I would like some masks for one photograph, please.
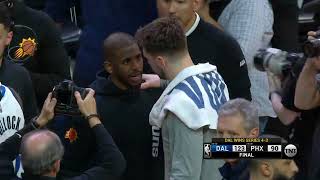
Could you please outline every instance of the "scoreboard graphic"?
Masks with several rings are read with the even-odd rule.
[[[296,145],[290,144],[285,144],[281,142],[281,139],[275,138],[213,138],[211,143],[204,143],[203,148],[203,155],[204,159],[231,159],[246,158],[269,159],[291,159],[297,156],[298,150]]]

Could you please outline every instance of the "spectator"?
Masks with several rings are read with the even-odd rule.
[[[182,23],[184,31],[187,38],[189,51],[194,64],[210,62],[209,63],[217,66],[219,72],[222,76],[228,86],[231,99],[239,97],[245,98],[251,101],[250,86],[250,82],[247,69],[246,62],[240,48],[238,43],[232,37],[216,28],[210,24],[203,21],[195,11],[196,11],[199,6],[199,0],[187,0],[183,1],[169,0],[157,0],[158,13],[160,17],[171,16],[177,16]]]
[[[162,132],[165,161],[165,179],[202,180],[216,179],[220,177],[215,169],[219,161],[203,160],[203,143],[210,141],[214,134],[217,124],[217,111],[229,98],[227,87],[218,72],[216,67],[208,63],[202,64],[194,65],[188,51],[187,47],[186,38],[180,22],[177,18],[173,17],[159,18],[138,31],[136,36],[151,67],[161,78],[165,78],[171,81],[170,83],[152,109],[149,120],[150,124],[162,128]]]
[[[97,92],[96,96],[98,111],[104,120],[103,123],[113,137],[115,142],[127,161],[127,169],[124,175],[123,179],[140,180],[140,179],[157,180],[163,180],[164,172],[163,163],[163,153],[161,143],[160,135],[161,130],[154,126],[150,126],[148,121],[150,112],[152,107],[159,97],[161,93],[159,90],[151,89],[143,91],[139,89],[142,82],[143,61],[141,52],[135,40],[131,35],[124,33],[112,33],[104,42],[104,55],[105,59],[104,68],[97,76],[97,80],[90,86]],[[106,74],[110,74],[109,78]]]
[[[55,98],[51,99],[51,92],[45,101],[44,106],[39,117],[0,145],[0,173],[2,178],[7,179],[17,179],[13,173],[11,160],[19,153],[19,147],[22,154],[22,161],[25,171],[21,179],[31,180],[42,179],[56,179],[59,174],[60,164],[64,149],[57,135],[47,130],[32,130],[44,127],[54,116],[54,108],[57,100]],[[97,156],[96,165],[84,172],[81,176],[72,178],[73,179],[106,179],[111,177],[109,176],[119,175],[124,168],[124,160],[120,152],[114,143],[111,137],[101,123],[97,115],[95,100],[93,97],[94,91],[90,90],[84,101],[78,92],[74,93],[80,110],[87,120],[95,135],[97,143]],[[58,177],[58,179],[65,179],[62,177]]]
[[[294,175],[298,172],[298,168],[295,163],[294,160],[288,159],[269,160],[265,159],[261,160],[258,159],[254,159],[250,164],[250,180],[261,180],[266,179],[275,180],[279,179],[286,180],[290,180],[294,179]]]
[[[224,104],[220,109],[218,115],[219,115],[217,131],[218,131],[218,137],[223,138],[257,138],[259,135],[259,123],[258,112],[256,108],[253,104],[246,100],[237,98],[238,99],[231,100]],[[225,164],[219,169],[221,174],[225,179],[230,180],[240,180],[249,179],[248,165],[248,161],[241,159],[227,159]]]
[[[299,170],[294,160],[288,159],[252,159],[249,164],[250,178],[250,180],[279,180],[277,179],[286,180],[291,180],[295,179],[295,175]],[[281,137],[273,135],[264,135],[259,137],[263,138],[281,138]],[[282,143],[287,143],[284,139]]]
[[[12,21],[10,16],[10,12],[8,10],[4,5],[0,3],[0,82],[5,85],[11,88],[18,93],[19,98],[21,98],[22,107],[24,116],[27,122],[34,117],[37,113],[37,107],[33,88],[31,79],[28,71],[24,68],[14,63],[7,59],[4,55],[5,48],[10,44],[13,34],[11,30],[11,25]],[[21,129],[24,125],[24,123],[21,123]]]
[[[74,71],[74,80],[77,85],[84,87],[88,86],[96,79],[96,73],[103,67],[103,54],[101,46],[105,38],[112,33],[119,31],[134,34],[139,27],[151,21],[156,17],[155,2],[148,0],[129,1],[125,0],[119,0],[115,1],[107,0],[99,0],[92,2],[93,1],[81,0],[82,18],[84,26],[80,40],[80,47],[77,55],[75,68]],[[55,12],[64,12],[61,7],[67,8],[66,4],[70,2],[66,1],[54,0],[47,0],[47,3],[51,3],[51,8],[47,8],[47,12],[50,14],[55,14],[56,17],[60,17]],[[53,4],[62,3],[55,6]]]
[[[267,48],[269,46],[273,33],[272,27],[273,25],[273,14],[271,6],[268,0],[232,0],[223,11],[219,19],[219,23],[221,24],[225,31],[229,33],[238,41],[246,59],[248,64],[248,70],[251,83],[251,92],[253,101],[259,109],[260,125],[260,130],[262,134],[269,118],[270,117],[276,117],[275,112],[273,111],[271,103],[268,98],[269,92],[269,88],[267,74],[256,69],[254,65],[254,57],[259,49]]]
[[[5,53],[6,57],[7,58],[15,62],[24,66],[29,72],[33,83],[38,105],[40,108],[47,94],[52,90],[53,86],[57,84],[64,79],[69,79],[70,77],[69,60],[61,40],[60,35],[54,23],[45,13],[29,8],[20,0],[1,0],[4,4],[8,3],[15,25],[13,30],[14,32],[14,36]]]
[[[24,127],[25,123],[28,123],[31,118],[37,114],[37,108],[31,80],[28,72],[22,67],[4,58],[3,55],[5,47],[9,44],[12,38],[13,33],[10,29],[12,20],[11,21],[10,13],[6,7],[0,2],[0,83],[4,84],[10,88],[5,88],[5,86],[1,86],[0,105],[1,122],[0,123],[0,143],[1,143],[16,132]],[[23,171],[20,162],[20,157],[17,157],[15,164],[15,172],[19,177],[22,171]]]
[[[281,82],[281,87],[270,93],[270,99],[272,103],[274,109],[281,122],[288,128],[289,132],[286,132],[285,137],[291,143],[299,145],[299,153],[304,155],[296,156],[294,159],[299,169],[299,171],[295,177],[296,180],[300,180],[309,179],[308,170],[310,169],[310,165],[312,165],[313,159],[311,158],[312,150],[312,139],[315,129],[315,125],[318,120],[317,109],[315,109],[304,111],[296,107],[294,103],[296,84],[300,73],[304,65],[306,59],[304,58],[295,63],[291,70],[286,74],[284,79]],[[279,78],[276,76],[272,76],[276,79]],[[272,83],[270,87],[272,90]]]
[[[320,130],[319,117],[319,113],[320,97],[319,88],[317,84],[316,76],[320,69],[320,62],[318,54],[316,57],[308,58],[299,76],[296,87],[294,103],[297,108],[304,110],[315,110],[314,111],[316,121],[314,125],[314,131],[312,143],[311,161],[309,167],[308,178],[313,179],[318,179],[320,176],[320,169],[317,162],[320,160],[320,155],[319,157],[320,152],[319,141]],[[313,32],[310,32],[309,35],[314,35]]]

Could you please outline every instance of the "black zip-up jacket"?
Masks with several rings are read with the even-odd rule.
[[[161,135],[161,131],[159,128],[153,127],[149,124],[149,114],[154,104],[161,95],[161,90],[157,89],[151,89],[146,91],[129,89],[127,90],[121,90],[107,77],[107,73],[105,71],[98,73],[96,81],[91,86],[95,91],[98,111],[103,120],[103,123],[112,136],[115,142],[124,156],[127,162],[127,169],[124,174],[123,179],[126,180],[163,180],[164,170],[164,164]]]
[[[18,0],[13,0],[14,4],[12,11],[14,23],[15,25],[13,29],[14,34],[11,42],[7,48],[7,52],[4,52],[7,58],[15,62],[23,65],[30,73],[33,83],[38,104],[38,107],[42,107],[42,105],[49,92],[52,91],[53,86],[57,84],[64,79],[70,79],[69,59],[63,45],[59,32],[52,19],[48,15],[43,12],[32,9],[28,7],[22,2]]]
[[[68,180],[91,180],[116,179],[117,176],[121,175],[125,168],[125,161],[121,153],[117,147],[114,143],[112,138],[108,132],[101,123],[92,128],[96,141],[96,149],[97,147],[96,155],[97,159],[95,159],[95,165],[78,176],[72,178],[68,178]],[[33,130],[33,128],[31,125],[27,125],[21,130],[16,133],[0,145],[0,174],[1,180],[18,180],[14,173],[12,162],[17,156],[19,153],[20,146],[23,135]],[[27,174],[22,174],[22,180],[62,180],[67,178],[58,175],[58,178],[36,176]]]

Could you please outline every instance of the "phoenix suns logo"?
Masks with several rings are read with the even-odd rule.
[[[66,132],[65,137],[65,139],[69,139],[70,143],[72,143],[77,140],[78,136],[78,134],[76,130],[77,129],[71,128]]]
[[[39,49],[39,40],[37,35],[34,30],[30,27],[23,25],[15,25],[13,29],[14,33],[14,34],[13,38],[7,49],[7,57],[11,60],[17,63],[24,63],[30,59],[32,59],[36,53]]]
[[[36,51],[36,44],[35,39],[30,39],[32,38],[25,39],[23,38],[21,43],[18,45],[20,46],[15,52],[15,56],[14,54],[15,59],[20,59],[25,57],[26,56],[33,56],[35,51]]]

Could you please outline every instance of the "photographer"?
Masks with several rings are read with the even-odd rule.
[[[319,89],[317,86],[316,76],[320,69],[320,57],[314,57],[308,59],[305,64],[297,82],[295,97],[295,104],[298,108],[306,110],[309,110],[316,107],[320,106],[320,96]]]
[[[310,124],[310,120],[314,120],[313,125],[312,134],[312,138],[310,156],[309,168],[308,173],[311,179],[315,179],[319,177],[320,171],[318,163],[320,159],[320,152],[319,143],[320,125],[318,120],[320,116],[319,115],[320,98],[319,89],[317,83],[316,75],[319,73],[320,67],[320,62],[319,55],[315,56],[307,59],[305,64],[299,77],[297,82],[294,102],[297,107],[304,110],[307,110],[312,113],[312,119],[308,119]],[[314,34],[309,33],[310,36]]]
[[[296,86],[299,75],[306,61],[300,54],[290,53],[276,49],[271,48],[256,56],[255,63],[256,67],[260,70],[268,72],[271,93],[270,94],[270,100],[279,120],[270,122],[269,122],[265,131],[269,134],[275,134],[287,139],[292,143],[299,145],[299,152],[305,155],[296,157],[295,160],[300,170],[297,175],[297,179],[301,179],[308,176],[307,170],[313,165],[309,163],[313,161],[310,156],[312,147],[312,140],[314,129],[314,124],[317,118],[315,110],[303,111],[294,105],[295,93]]]
[[[286,137],[288,134],[288,140],[293,143],[299,145],[299,152],[305,156],[299,156],[295,158],[295,162],[299,168],[299,171],[296,176],[296,179],[302,179],[308,176],[308,170],[310,167],[310,163],[312,160],[310,156],[312,147],[312,138],[314,130],[314,123],[316,119],[314,115],[314,111],[303,111],[298,108],[294,105],[295,89],[299,75],[305,63],[305,59],[302,59],[295,63],[289,74],[288,73],[285,77],[281,82],[281,92],[275,91],[270,94],[270,99],[272,103],[274,109],[280,121],[286,126],[285,129],[287,132]]]
[[[60,165],[64,151],[63,145],[57,135],[48,130],[39,130],[42,128],[54,117],[54,108],[57,101],[50,93],[45,101],[40,115],[28,125],[16,133],[0,145],[0,179],[11,180],[17,179],[13,172],[12,160],[19,154],[19,146],[22,156],[22,162],[25,172],[22,176],[22,179],[26,180],[47,179],[64,179],[64,177],[60,176],[59,177]],[[99,159],[95,159],[95,165],[79,176],[70,179],[84,180],[95,179],[106,179],[120,175],[124,169],[125,160],[113,141],[111,137],[102,124],[97,115],[96,104],[94,97],[94,91],[90,89],[89,93],[83,100],[78,92],[75,92],[75,97],[80,111],[86,118],[95,136],[97,145],[96,146],[97,151],[94,157],[99,157]]]

